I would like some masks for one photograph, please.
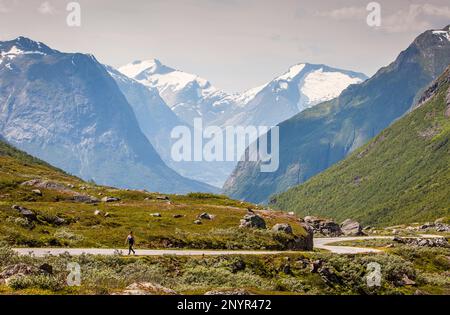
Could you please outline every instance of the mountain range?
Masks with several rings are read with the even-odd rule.
[[[446,71],[425,91],[412,111],[385,130],[366,145],[357,150],[346,159],[303,184],[273,198],[273,206],[303,215],[329,216],[341,220],[349,217],[354,218],[365,224],[378,225],[388,225],[430,221],[450,214],[450,66]]]
[[[304,182],[338,162],[360,147],[410,110],[423,90],[450,64],[450,26],[440,30],[429,30],[418,36],[410,46],[398,56],[396,60],[388,66],[381,69],[370,79],[360,84],[350,86],[338,97],[310,108],[279,124],[280,140],[279,154],[280,158],[280,167],[275,173],[260,173],[261,162],[240,162],[224,186],[225,193],[235,198],[255,202],[267,202],[273,194],[279,193]]]
[[[247,91],[241,94],[230,94],[216,88],[207,80],[196,75],[177,70],[163,64],[158,60],[152,59],[145,61],[136,61],[120,68],[116,71],[110,71],[135,111],[142,129],[163,159],[172,168],[184,176],[205,182],[221,188],[236,165],[236,161],[190,162],[174,162],[171,157],[170,152],[171,145],[158,145],[162,143],[172,145],[174,141],[170,137],[170,131],[176,124],[188,126],[192,130],[195,118],[201,118],[204,126],[217,126],[223,129],[229,126],[266,126],[271,127],[292,116],[323,101],[331,99],[339,95],[349,85],[362,82],[367,78],[364,74],[332,68],[324,65],[298,64],[290,68],[287,72],[264,85]],[[168,117],[164,123],[165,129],[163,133],[151,134],[145,131],[149,128],[153,130],[154,120],[151,112],[143,112],[143,103],[149,102],[142,92],[130,92],[137,88],[137,82],[148,88],[153,94],[156,89],[164,101],[178,118]],[[134,88],[124,82],[130,81],[120,76],[119,72],[127,77],[132,80]],[[235,147],[225,149],[237,151]]]
[[[239,125],[244,126],[273,126],[294,115],[321,102],[337,97],[348,85],[360,83],[368,78],[364,74],[333,68],[328,66],[302,63],[293,66],[284,74],[261,86],[249,90],[241,94],[230,94],[216,88],[207,80],[195,75],[163,65],[159,60],[153,59],[145,61],[137,61],[119,68],[120,72],[150,88],[156,88],[166,103],[180,119],[191,125],[194,118],[202,118],[205,125],[214,125],[222,127]]]
[[[75,53],[62,53],[43,44],[23,37],[0,43],[0,134],[11,144],[76,176],[102,184],[128,188],[144,188],[155,191],[184,193],[194,191],[216,191],[213,187],[181,176],[166,165],[141,130],[134,112],[115,82],[103,66],[91,55]],[[162,113],[164,107],[159,106]]]

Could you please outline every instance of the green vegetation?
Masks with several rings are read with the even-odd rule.
[[[343,256],[324,253],[304,253],[268,256],[238,256],[198,257],[166,256],[162,257],[134,257],[110,256],[106,257],[86,255],[75,257],[65,255],[40,258],[16,255],[6,246],[0,249],[0,269],[22,263],[37,271],[43,264],[52,266],[52,274],[44,274],[38,272],[24,276],[15,276],[8,280],[8,285],[0,285],[0,294],[108,294],[119,293],[132,283],[141,282],[148,282],[172,289],[181,294],[202,294],[211,290],[226,291],[240,289],[250,293],[269,294],[413,294],[417,292],[439,294],[450,294],[449,277],[442,277],[448,270],[450,249],[416,249],[404,247],[394,249],[385,255],[371,255]],[[380,263],[382,276],[381,287],[368,287],[366,281],[367,265],[372,262]],[[67,263],[79,263],[81,270],[81,287],[67,287],[66,280],[68,276]],[[311,263],[320,261],[322,267],[318,271],[312,272]],[[406,285],[402,282],[405,276],[416,283],[412,285]]]
[[[450,70],[447,70],[434,87],[432,98],[385,130],[367,145],[353,153],[350,157],[305,183],[286,192],[272,198],[272,202],[277,208],[296,212],[300,215],[319,215],[342,220],[349,218],[358,220],[365,224],[382,226],[387,225],[429,221],[450,215],[450,120],[448,100]]]
[[[253,230],[239,229],[239,223],[246,213],[248,207],[254,208],[266,221],[268,228],[278,223],[289,223],[293,228],[295,234],[299,236],[306,234],[296,218],[281,212],[264,211],[253,205],[236,201],[221,195],[193,193],[186,196],[178,195],[161,196],[157,194],[144,191],[123,190],[86,183],[75,177],[71,176],[0,141],[0,239],[12,246],[29,247],[75,247],[122,248],[129,230],[134,230],[138,248],[182,248],[207,249],[289,249],[294,241],[294,236],[281,233],[274,233],[269,230]],[[32,210],[37,216],[37,220],[31,221],[21,215],[19,211],[12,209],[13,204]],[[201,220],[202,224],[193,224],[203,212],[213,216],[213,220]],[[99,201],[105,197],[115,197],[121,200],[109,203]],[[22,185],[29,180],[40,180],[39,185]],[[73,199],[80,197],[93,199],[90,203],[81,202]],[[36,188],[41,193],[35,193]]]

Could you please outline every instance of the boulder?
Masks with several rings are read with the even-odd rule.
[[[194,224],[199,225],[203,224],[202,223],[202,221],[201,220],[198,220],[194,221]]]
[[[102,211],[100,210],[95,210],[94,213],[95,217],[96,216],[102,215]]]
[[[14,205],[13,204],[12,209],[17,211],[23,216],[31,222],[36,221],[37,219],[37,215],[31,210],[27,209],[27,208],[16,205]]]
[[[120,201],[120,198],[112,197],[105,197],[101,199],[101,201],[107,203],[116,202]]]
[[[0,279],[7,280],[12,277],[15,276],[23,276],[37,274],[39,273],[39,271],[36,267],[22,263],[17,263],[19,264],[12,265],[5,267],[1,273],[0,274]]]
[[[134,283],[130,285],[123,291],[119,293],[113,294],[116,295],[177,295],[177,292],[173,290],[157,284],[147,282],[144,282],[140,283]]]
[[[201,214],[198,217],[199,220],[213,220],[215,216],[207,213],[206,212]]]
[[[159,213],[152,213],[151,216],[154,217],[158,217],[159,218],[163,216]]]
[[[75,194],[71,199],[73,201],[79,203],[87,203],[89,204],[94,203],[98,203],[100,200],[97,198],[91,196],[79,194]]]
[[[38,179],[34,179],[34,180],[27,181],[21,184],[23,186],[30,186],[38,188],[45,189],[60,191],[70,191],[64,184],[56,182],[45,180]]]
[[[427,247],[439,247],[448,248],[449,244],[446,238],[442,237],[430,238],[404,238],[396,237],[392,240],[395,242],[412,246]]]
[[[167,196],[157,196],[156,199],[159,200],[164,201],[168,201],[171,199]]]
[[[36,189],[32,190],[33,193],[39,196],[42,196],[43,195],[41,191],[39,189]]]
[[[313,242],[314,236],[314,230],[311,226],[306,223],[301,223],[301,225],[305,230],[307,234],[306,235],[304,238],[304,250],[312,251],[314,246],[314,240]]]
[[[215,290],[206,292],[204,295],[219,296],[238,296],[253,295],[252,293],[244,289],[234,289],[232,290],[222,290],[224,291]]]
[[[342,235],[342,232],[340,226],[332,220],[324,219],[312,216],[307,216],[303,219],[305,223],[312,227],[315,233],[319,233],[328,236],[332,236],[334,237]]]
[[[184,217],[184,216],[180,214],[177,214],[173,215],[173,218],[177,219],[180,218]]]
[[[42,264],[39,268],[39,270],[43,273],[47,275],[52,275],[53,273],[53,267],[49,264],[46,263]]]
[[[240,228],[251,228],[262,229],[266,229],[266,224],[265,220],[261,217],[255,214],[248,214],[244,216],[240,223]]]
[[[288,224],[277,224],[273,226],[272,229],[273,232],[282,232],[288,234],[293,234],[293,230],[291,226]]]
[[[342,223],[340,227],[343,234],[347,236],[359,236],[364,235],[362,226],[356,221],[349,219],[347,219]]]

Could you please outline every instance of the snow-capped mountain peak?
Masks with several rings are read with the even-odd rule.
[[[59,52],[52,49],[40,42],[29,39],[25,37],[19,37],[11,41],[0,42],[0,52],[3,57],[8,56],[13,58],[19,55],[26,54],[36,54],[47,55]]]
[[[306,64],[302,63],[292,66],[285,74],[284,74],[276,79],[277,80],[281,80],[290,81],[294,79],[295,77],[299,75],[306,66]]]
[[[434,30],[431,32],[435,35],[439,36],[441,40],[442,41],[446,39],[446,40],[450,41],[450,25],[440,30]]]
[[[225,93],[213,87],[209,81],[194,74],[192,74],[166,66],[156,59],[152,59],[144,61],[137,61],[119,68],[120,72],[129,77],[150,88],[156,88],[167,105],[182,119],[191,125],[195,117],[207,117],[211,115],[215,116],[219,110],[215,103],[220,99],[224,97]]]

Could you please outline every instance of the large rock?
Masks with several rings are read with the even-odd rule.
[[[232,289],[234,290],[230,290],[218,291],[219,290],[209,291],[207,292],[203,295],[222,296],[238,296],[253,295],[252,293],[244,289]]]
[[[101,199],[101,201],[107,203],[116,202],[120,201],[120,198],[112,197],[105,197]]]
[[[359,222],[349,219],[347,219],[342,223],[340,227],[343,234],[347,236],[357,236],[366,235],[363,233],[363,229]]]
[[[319,233],[328,236],[333,236],[333,237],[342,235],[342,232],[340,227],[338,224],[331,220],[316,217],[312,216],[308,216],[304,218],[305,223],[313,229],[315,233]]]
[[[134,283],[130,285],[123,291],[119,293],[113,294],[116,295],[177,295],[178,293],[173,290],[157,284],[147,282],[144,282],[140,283]]]
[[[273,226],[272,229],[273,232],[282,232],[288,234],[293,234],[293,230],[291,226],[288,224],[277,224]]]
[[[17,205],[13,205],[12,208],[13,209],[17,211],[23,216],[31,222],[36,221],[37,219],[37,215],[31,210]]]
[[[0,274],[0,280],[2,280],[6,283],[8,283],[8,279],[9,279],[15,276],[24,276],[31,275],[39,273],[39,271],[36,267],[22,263],[12,265],[5,267],[1,273]]]
[[[301,225],[305,230],[307,234],[306,235],[304,238],[304,249],[307,250],[312,251],[314,246],[314,240],[313,242],[314,234],[314,230],[311,226],[306,223],[301,223]]]
[[[240,228],[251,228],[262,229],[266,229],[266,224],[265,220],[261,217],[255,214],[248,214],[244,216],[240,223]]]
[[[216,217],[213,215],[209,214],[205,212],[205,213],[200,214],[198,217],[199,220],[212,220]]]
[[[442,237],[430,238],[404,238],[396,237],[392,240],[398,243],[404,244],[412,246],[427,247],[441,247],[448,248],[449,244],[446,238]]]

